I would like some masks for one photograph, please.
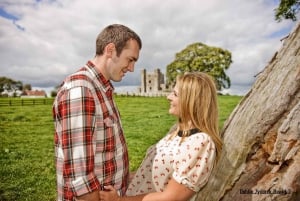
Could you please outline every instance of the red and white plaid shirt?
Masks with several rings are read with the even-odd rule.
[[[56,164],[58,200],[74,201],[75,197],[97,190],[102,189],[106,185],[114,185],[121,195],[125,194],[128,182],[129,168],[128,153],[120,119],[120,115],[113,98],[113,87],[110,82],[103,77],[103,75],[97,72],[93,63],[89,61],[82,69],[66,78],[59,91],[53,105],[53,116],[55,123],[55,148]]]

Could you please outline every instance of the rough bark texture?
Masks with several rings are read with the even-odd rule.
[[[201,191],[198,195],[197,201],[251,201],[273,201],[277,200],[286,201],[300,201],[300,23],[295,28],[284,41],[283,45],[280,50],[276,53],[263,71],[258,75],[257,79],[252,88],[235,109],[225,124],[222,133],[223,133],[224,145],[220,159],[217,164],[208,183]]]

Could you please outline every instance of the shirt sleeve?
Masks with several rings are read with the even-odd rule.
[[[208,135],[204,133],[198,133],[200,134],[195,134],[185,139],[185,141],[181,144],[173,164],[174,170],[172,177],[179,183],[184,185],[195,192],[198,192],[207,182],[214,164],[215,156],[215,147],[214,143]]]
[[[94,124],[95,104],[93,96],[88,88],[84,87],[77,87],[66,90],[58,105],[60,114],[62,131],[60,141],[62,149],[63,161],[62,160],[63,168],[63,176],[67,187],[71,189],[75,196],[79,196],[87,193],[99,188],[100,184],[94,173],[94,158],[95,154],[93,138]]]

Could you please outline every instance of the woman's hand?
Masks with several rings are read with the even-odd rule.
[[[114,187],[110,185],[108,186],[104,186],[105,191],[101,191],[99,192],[100,196],[100,201],[120,201],[121,198],[119,196],[117,192],[114,188]]]

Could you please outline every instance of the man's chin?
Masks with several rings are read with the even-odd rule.
[[[112,79],[112,81],[117,82],[118,82],[122,81],[122,77],[118,78]]]
[[[110,79],[115,82],[119,82],[122,81],[122,80],[125,75],[126,74],[122,73],[120,75],[116,75]]]

